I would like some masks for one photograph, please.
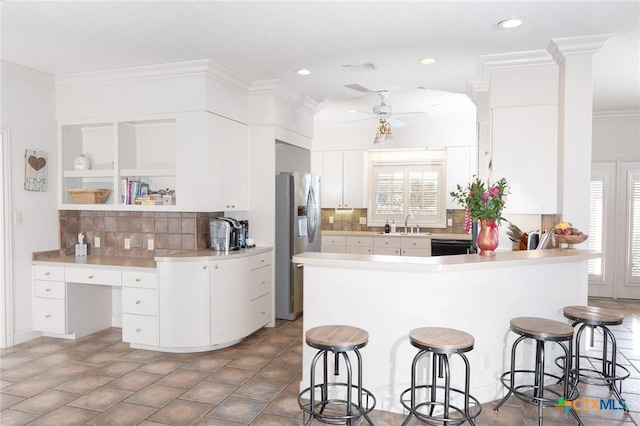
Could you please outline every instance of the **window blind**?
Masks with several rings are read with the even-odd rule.
[[[631,170],[629,177],[630,216],[628,225],[630,230],[630,240],[628,265],[630,278],[629,282],[640,283],[640,176]]]
[[[600,178],[592,178],[590,186],[589,230],[588,248],[595,250],[603,250],[604,234],[603,236],[604,226],[604,192],[606,173],[602,173]],[[603,281],[603,258],[596,259],[590,259],[588,263],[588,272],[591,276],[590,281]]]

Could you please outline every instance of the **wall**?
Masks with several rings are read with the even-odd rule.
[[[594,113],[592,144],[592,156],[593,160],[628,159],[626,160],[640,159],[640,111],[621,111],[617,112],[606,112]]]
[[[31,252],[47,250],[58,246],[58,223],[56,197],[57,179],[57,151],[55,109],[55,92],[52,76],[14,64],[2,61],[2,110],[1,114],[2,124],[10,129],[11,171],[11,205],[13,212],[20,212],[22,216],[22,223],[12,224],[13,281],[13,311],[14,345],[38,336],[31,329]],[[48,190],[44,192],[30,192],[23,189],[25,148],[48,152]]]
[[[306,149],[302,148],[282,142],[276,140],[276,174],[283,172],[299,172],[308,173],[310,170],[310,151]]]

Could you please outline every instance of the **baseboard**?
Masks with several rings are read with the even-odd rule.
[[[32,330],[24,330],[13,335],[13,345],[17,345],[36,338],[41,337],[42,337],[44,333]]]

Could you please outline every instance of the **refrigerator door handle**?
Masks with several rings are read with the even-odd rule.
[[[310,244],[314,239],[317,227],[317,206],[314,191],[312,185],[309,189],[307,200],[307,230]]]

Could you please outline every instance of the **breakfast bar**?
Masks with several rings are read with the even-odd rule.
[[[568,305],[587,305],[588,260],[603,255],[598,251],[553,249],[543,250],[497,252],[496,257],[483,257],[474,254],[423,258],[413,257],[324,253],[303,253],[294,257],[293,261],[304,268],[304,332],[319,325],[344,324],[362,328],[369,333],[369,344],[361,350],[364,364],[363,385],[376,396],[377,409],[402,413],[400,394],[409,386],[411,362],[416,351],[409,342],[409,333],[412,329],[429,326],[453,328],[465,331],[475,337],[475,346],[467,355],[471,365],[471,393],[483,403],[500,398],[504,389],[498,377],[510,366],[509,352],[513,337],[509,331],[510,318],[526,316],[542,317],[563,321],[562,308]],[[302,388],[309,386],[309,367],[316,350],[304,345]],[[528,361],[534,354],[534,348],[529,347],[520,361]],[[555,352],[549,352],[548,360],[555,359]],[[462,375],[452,373],[452,379]]]

